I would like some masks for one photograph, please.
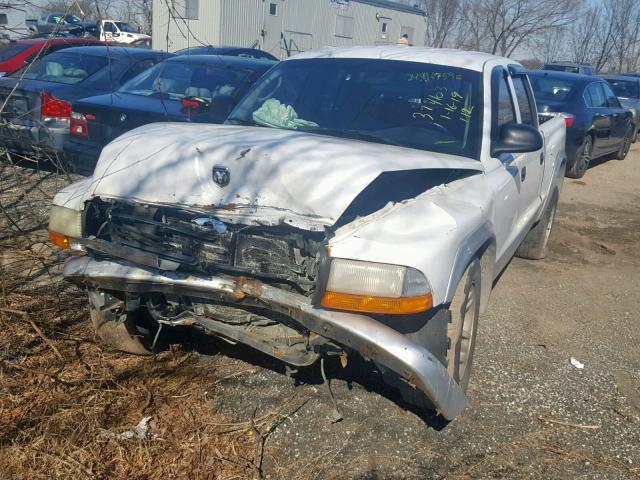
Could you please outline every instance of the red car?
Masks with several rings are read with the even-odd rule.
[[[30,39],[18,40],[5,45],[0,45],[0,77],[8,75],[30,63],[39,53],[42,57],[48,54],[65,48],[72,47],[95,45],[104,45],[104,43],[92,38],[53,38],[51,39]]]

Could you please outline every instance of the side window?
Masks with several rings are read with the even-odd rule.
[[[104,31],[109,32],[114,32],[114,27],[112,23],[110,22],[105,22],[103,25],[103,27]]]
[[[521,117],[521,123],[534,126],[533,110],[532,104],[525,81],[524,77],[520,75],[514,75],[512,79]]]
[[[141,73],[155,65],[157,62],[153,59],[145,59],[135,64],[125,73],[121,79],[120,83],[123,84],[130,80]]]
[[[600,87],[600,83],[592,83],[587,86],[585,90],[584,97],[585,102],[588,108],[606,108],[607,104],[606,98],[604,92],[604,90]]]
[[[494,77],[493,81],[494,87],[494,116],[492,134],[492,138],[498,138],[501,127],[506,124],[515,122],[516,120],[514,108],[508,83],[505,75],[502,69],[494,70]]]
[[[604,90],[604,94],[606,98],[606,103],[609,108],[622,108],[617,97],[611,88],[608,84],[604,82],[600,84]]]

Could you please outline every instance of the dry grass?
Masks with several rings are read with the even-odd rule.
[[[52,195],[69,180],[54,173],[23,169],[5,161],[0,163],[0,372],[0,470],[3,479],[100,478],[154,479],[158,478],[259,478],[265,440],[272,428],[287,416],[287,404],[277,411],[238,423],[214,411],[211,401],[227,379],[243,374],[241,364],[226,363],[178,348],[173,348],[154,357],[137,357],[108,350],[94,338],[83,292],[62,282],[59,276],[62,253],[47,244],[46,233],[47,210]],[[133,429],[145,415],[151,417],[149,437],[125,439],[107,435]]]

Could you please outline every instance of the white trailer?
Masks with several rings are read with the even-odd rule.
[[[402,35],[407,34],[410,45],[425,46],[426,13],[418,9],[387,0],[176,0],[169,2],[162,0],[153,0],[153,48],[174,51],[185,48],[206,45],[249,47],[262,49],[279,58],[285,58],[303,51],[329,46],[382,45],[395,44]]]
[[[15,40],[26,36],[30,33],[26,24],[26,5],[22,2],[0,2],[0,39],[4,39]]]

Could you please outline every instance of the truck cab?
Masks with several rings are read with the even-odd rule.
[[[148,35],[140,33],[140,29],[133,26],[126,22],[112,20],[106,19],[108,20],[100,20],[98,24],[100,35],[100,40],[110,42],[130,44],[139,40],[148,40],[152,38]]]

